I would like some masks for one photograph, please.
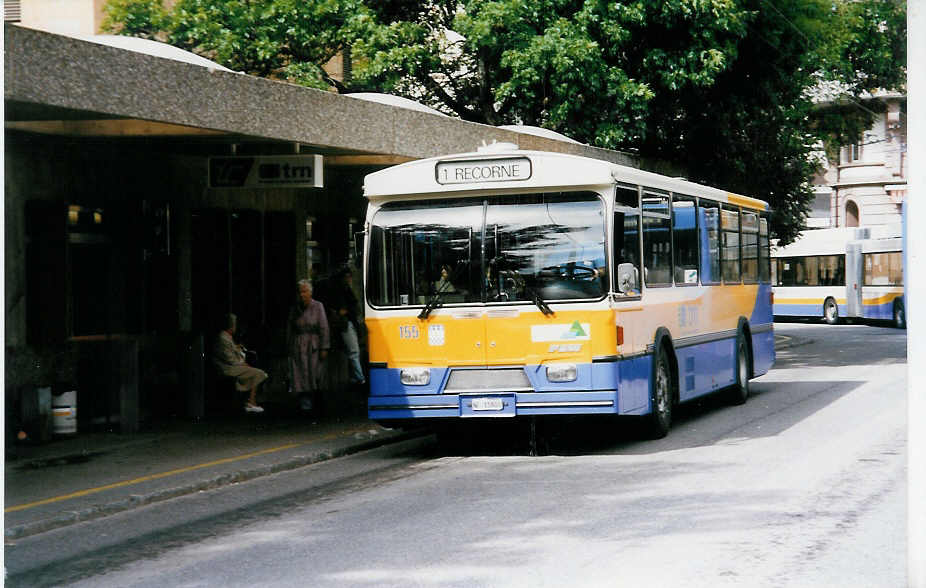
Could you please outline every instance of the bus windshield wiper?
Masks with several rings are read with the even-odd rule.
[[[432,296],[417,317],[422,320],[426,319],[432,311],[441,305],[440,299],[444,293],[450,291],[448,289],[453,281],[459,274],[459,270],[456,270],[450,280],[446,281]]]
[[[445,290],[441,289],[441,290],[436,291],[428,301],[425,306],[419,314],[418,318],[422,320],[427,319],[431,312],[440,305],[440,299]]]
[[[525,286],[524,290],[528,294],[535,305],[541,310],[544,315],[551,316],[555,314],[554,312],[544,300],[537,290],[529,286]]]
[[[453,292],[452,285],[461,275],[461,269],[466,266],[460,265],[454,269],[448,280],[444,282],[441,286],[432,296],[417,317],[422,320],[427,319],[431,312],[438,307],[442,305],[440,301],[444,293],[449,292]]]

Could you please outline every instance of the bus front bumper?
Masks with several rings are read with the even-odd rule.
[[[618,412],[617,392],[613,390],[556,392],[504,392],[402,396],[376,396],[369,399],[369,418],[376,420],[427,418],[507,417],[541,415],[584,414],[614,414]]]

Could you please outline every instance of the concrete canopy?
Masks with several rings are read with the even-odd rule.
[[[492,141],[517,143],[522,148],[582,155],[640,168],[637,158],[627,154],[551,138],[512,131],[386,104],[350,99],[345,96],[233,72],[204,67],[14,25],[6,23],[4,87],[7,129],[58,135],[106,138],[183,138],[183,142],[275,142],[300,146],[305,151],[326,155],[326,165],[385,165],[444,154],[467,152]]]

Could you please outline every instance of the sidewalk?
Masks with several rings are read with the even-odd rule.
[[[83,521],[101,517],[175,497],[300,467],[415,436],[423,433],[385,429],[361,417],[338,420],[312,420],[269,412],[259,415],[234,415],[208,422],[187,422],[159,423],[154,431],[127,435],[112,433],[79,433],[74,438],[60,439],[40,445],[7,447],[5,466],[5,539],[9,541]]]
[[[112,433],[79,433],[74,437],[43,444],[7,447],[5,467],[5,539],[9,541],[87,520],[98,518],[175,497],[300,467],[423,434],[419,431],[388,430],[360,416],[337,420],[311,420],[269,410],[261,415],[236,415],[199,423],[180,421],[156,424],[153,431],[127,435]],[[777,351],[809,343],[807,339],[775,334],[775,346]]]

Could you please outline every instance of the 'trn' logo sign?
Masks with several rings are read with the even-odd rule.
[[[215,188],[284,187],[323,187],[323,164],[321,155],[294,155],[290,156],[256,156],[214,157],[209,159],[209,186]]]

